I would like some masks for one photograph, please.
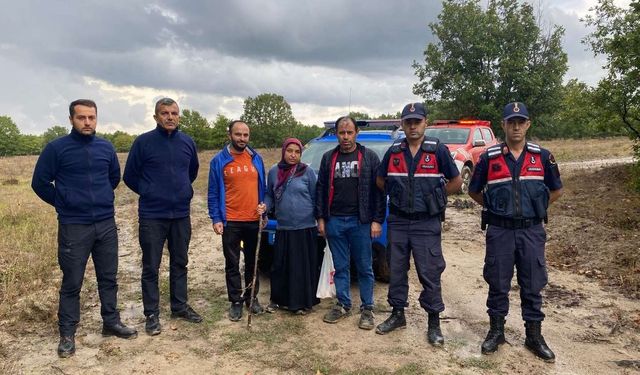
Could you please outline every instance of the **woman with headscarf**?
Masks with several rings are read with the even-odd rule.
[[[304,314],[320,301],[316,297],[319,273],[317,249],[317,228],[314,213],[316,177],[315,172],[300,160],[303,149],[302,143],[297,138],[288,138],[283,143],[281,161],[268,172],[265,202],[267,212],[274,210],[278,222],[275,237],[273,263],[271,269],[271,303],[267,311],[272,312],[281,307],[297,314]]]

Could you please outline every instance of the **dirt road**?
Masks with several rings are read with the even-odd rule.
[[[563,173],[567,171],[572,171],[586,169],[591,169],[595,167],[601,167],[624,164],[628,164],[634,161],[634,157],[624,157],[622,158],[612,158],[592,160],[586,161],[564,162],[558,163]]]
[[[443,290],[446,307],[443,326],[446,343],[443,349],[430,348],[425,339],[426,318],[417,301],[419,291],[417,279],[412,270],[408,328],[385,336],[357,329],[357,315],[335,325],[322,323],[322,317],[331,304],[326,299],[308,316],[296,316],[283,312],[261,315],[254,319],[251,332],[246,329],[246,319],[236,324],[226,318],[227,306],[220,237],[214,235],[206,211],[206,203],[200,195],[194,199],[192,216],[193,232],[189,273],[190,304],[205,316],[205,322],[198,325],[169,320],[167,258],[163,260],[161,282],[162,334],[154,337],[145,335],[140,289],[140,251],[137,244],[136,198],[127,189],[119,189],[117,223],[120,229],[120,304],[123,320],[139,330],[139,338],[131,340],[101,337],[99,311],[94,272],[89,270],[82,296],[82,319],[77,335],[77,354],[69,359],[58,359],[55,352],[57,341],[56,327],[17,334],[8,330],[0,336],[1,347],[12,361],[7,367],[18,373],[71,374],[118,374],[123,373],[184,374],[199,373],[215,374],[338,373],[367,374],[397,373],[402,374],[598,374],[633,373],[640,357],[640,336],[624,322],[640,321],[640,307],[638,303],[602,288],[592,279],[550,267],[544,309],[547,315],[543,328],[546,339],[558,358],[556,364],[547,364],[537,359],[523,347],[524,329],[520,314],[517,286],[512,287],[512,309],[507,321],[507,343],[493,356],[482,356],[479,349],[488,325],[485,311],[486,285],[482,278],[484,239],[479,227],[479,208],[466,199],[451,202],[442,238],[447,267],[443,275]],[[378,324],[387,317],[386,284],[377,283],[375,292],[376,317]],[[264,280],[260,296],[262,301],[268,301],[268,280]],[[549,225],[557,225],[568,218],[554,217]],[[356,286],[353,290],[354,301],[358,300]]]

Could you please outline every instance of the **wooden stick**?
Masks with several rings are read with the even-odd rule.
[[[253,278],[251,285],[251,298],[249,307],[249,311],[247,324],[247,328],[249,329],[251,328],[252,314],[253,316],[252,309],[255,298],[256,290],[255,286],[257,278],[258,270],[258,260],[261,244],[261,238],[263,222],[263,217],[264,216],[260,215],[259,222],[259,229],[258,233],[254,267]]]

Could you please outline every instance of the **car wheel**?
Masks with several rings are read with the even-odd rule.
[[[373,256],[373,269],[374,275],[376,280],[388,283],[390,275],[389,260],[387,248],[381,244],[376,242],[372,244]]]
[[[469,193],[468,192],[469,186],[471,178],[471,167],[467,165],[466,165],[462,167],[461,173],[462,183],[460,191],[460,193],[465,194]]]

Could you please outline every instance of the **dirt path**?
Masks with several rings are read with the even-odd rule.
[[[93,271],[89,270],[82,296],[83,314],[77,336],[77,354],[64,361],[56,357],[57,334],[54,326],[45,332],[16,335],[4,334],[0,339],[5,350],[15,350],[15,372],[52,374],[188,373],[243,374],[307,373],[410,374],[542,373],[547,374],[605,374],[633,372],[632,368],[621,367],[615,362],[640,360],[640,336],[624,322],[640,319],[639,303],[603,289],[593,279],[550,268],[544,310],[547,315],[543,329],[547,341],[558,357],[556,364],[545,364],[523,348],[524,330],[520,316],[517,286],[512,289],[512,309],[507,321],[507,336],[510,343],[491,356],[481,356],[479,348],[488,326],[485,310],[486,285],[482,278],[484,247],[483,233],[479,230],[479,209],[466,200],[459,200],[450,207],[443,237],[447,268],[443,275],[443,289],[446,308],[443,326],[446,344],[441,350],[427,345],[425,337],[426,318],[417,301],[419,290],[415,271],[411,271],[410,306],[408,310],[408,329],[382,336],[357,328],[357,315],[335,325],[325,324],[320,320],[331,304],[324,300],[310,315],[299,317],[283,312],[256,317],[251,331],[246,330],[246,320],[235,324],[226,318],[227,306],[220,237],[213,235],[202,196],[194,199],[192,217],[193,231],[190,262],[190,304],[205,316],[205,322],[198,325],[169,320],[167,258],[163,260],[161,282],[162,335],[152,337],[145,335],[140,292],[140,251],[137,244],[136,204],[133,195],[125,189],[120,189],[118,199],[118,223],[120,230],[120,305],[124,322],[137,326],[140,334],[134,341],[99,336],[101,322]],[[376,318],[378,323],[387,317],[386,284],[378,283],[375,290]],[[268,280],[264,280],[260,296],[262,301],[268,301]],[[358,300],[357,286],[353,291],[354,301]]]
[[[573,171],[586,169],[590,169],[596,167],[602,167],[623,164],[628,164],[634,161],[634,157],[624,157],[622,158],[611,158],[590,160],[586,161],[564,162],[559,163],[559,166],[562,172],[569,171]]]

